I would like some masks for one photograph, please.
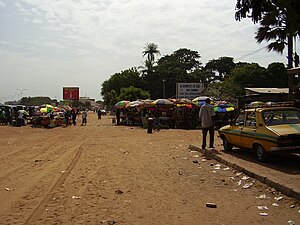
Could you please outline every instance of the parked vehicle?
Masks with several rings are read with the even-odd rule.
[[[300,110],[293,107],[273,107],[275,106],[267,107],[250,108],[241,111],[235,120],[230,124],[219,129],[219,134],[223,141],[224,151],[230,151],[235,146],[241,148],[252,149],[256,154],[257,159],[262,162],[266,161],[271,153],[272,154],[300,153]]]

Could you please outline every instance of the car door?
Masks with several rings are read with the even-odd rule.
[[[241,133],[243,126],[244,128],[245,118],[245,112],[243,111],[241,111],[237,117],[235,121],[232,125],[230,129],[231,129],[230,135],[228,137],[228,141],[235,146],[240,146],[241,140]]]
[[[257,125],[256,111],[248,111],[250,112],[246,112],[245,119],[245,123],[241,130],[241,147],[252,149],[252,145],[256,137],[256,123]]]

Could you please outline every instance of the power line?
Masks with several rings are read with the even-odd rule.
[[[237,61],[238,61],[249,56],[254,54],[262,50],[263,49],[268,47],[269,46],[265,46],[257,50],[242,56],[234,60]]]

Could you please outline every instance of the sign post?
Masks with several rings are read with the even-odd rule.
[[[200,96],[202,93],[204,89],[204,84],[202,83],[177,83],[176,86],[176,98],[179,99],[184,98],[192,100],[193,99]]]

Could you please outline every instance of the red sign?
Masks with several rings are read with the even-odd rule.
[[[63,99],[66,100],[79,100],[79,87],[63,87]]]

